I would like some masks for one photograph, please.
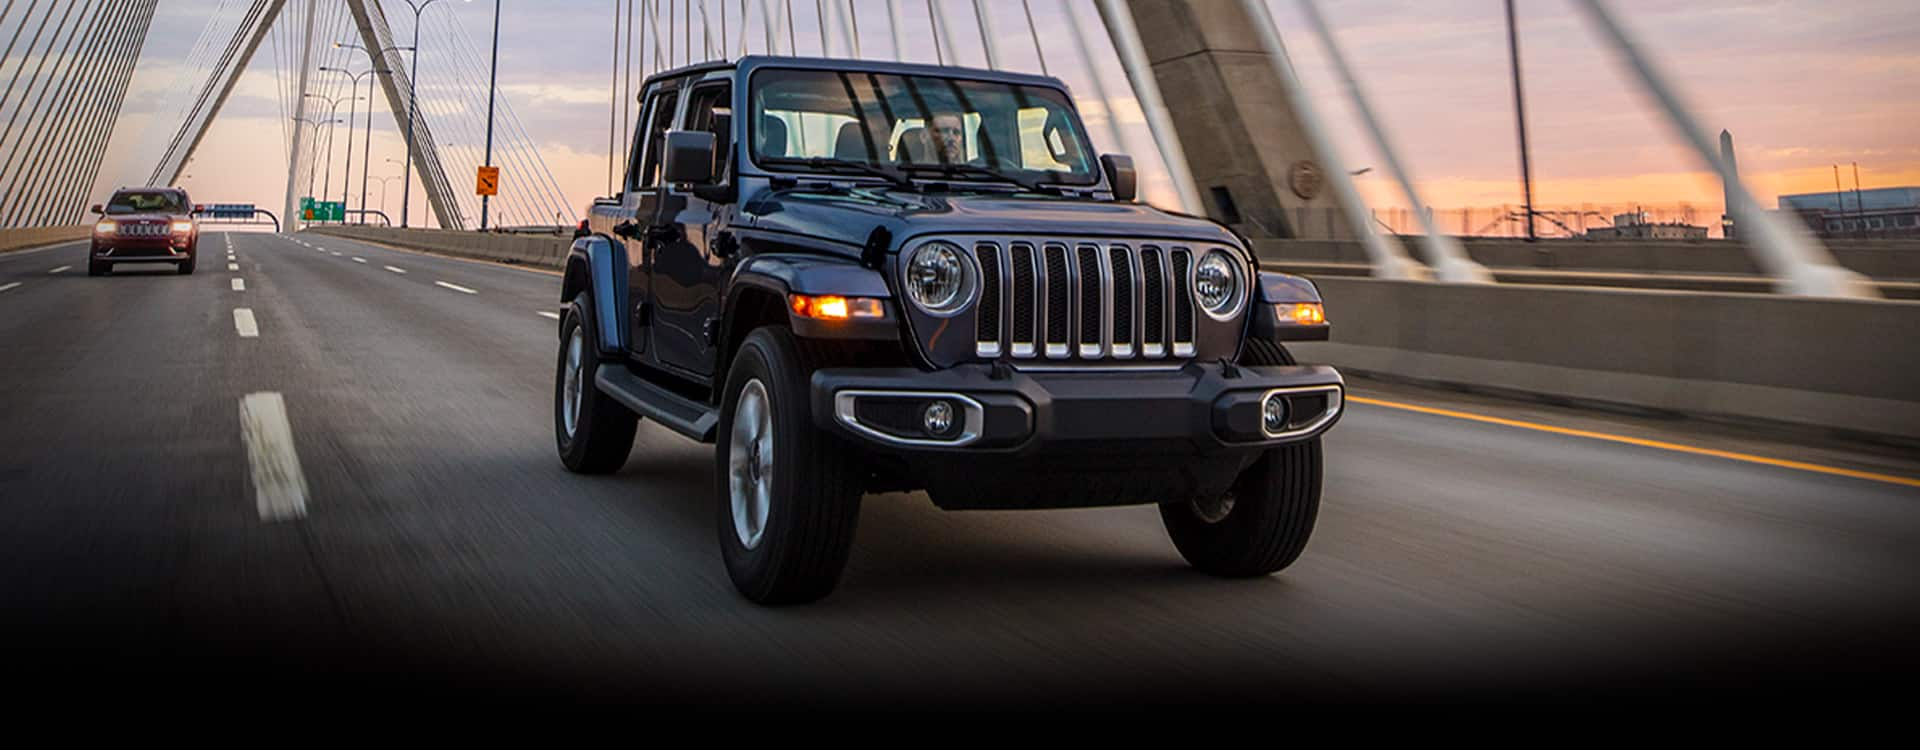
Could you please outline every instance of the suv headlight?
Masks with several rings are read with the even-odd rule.
[[[1217,320],[1226,320],[1236,313],[1245,294],[1245,285],[1240,266],[1229,253],[1216,249],[1207,253],[1195,267],[1193,282],[1194,293],[1202,308],[1209,316]]]
[[[942,316],[955,314],[971,303],[978,286],[978,272],[971,257],[960,247],[949,242],[937,241],[918,246],[909,256],[904,266],[904,284],[909,300],[924,312]]]

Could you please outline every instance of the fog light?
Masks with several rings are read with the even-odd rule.
[[[926,408],[923,415],[923,426],[929,435],[938,436],[946,434],[952,426],[953,410],[951,406],[943,401],[936,401],[929,404]]]
[[[1286,430],[1288,418],[1288,409],[1284,396],[1277,394],[1269,394],[1264,400],[1262,406],[1262,418],[1264,431],[1270,435],[1276,435]]]

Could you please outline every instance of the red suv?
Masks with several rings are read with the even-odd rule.
[[[117,263],[173,263],[181,275],[192,274],[196,265],[199,228],[195,217],[205,209],[193,204],[185,191],[177,188],[151,188],[123,188],[115,192],[106,204],[93,206],[92,213],[104,216],[95,226],[88,269],[90,277],[108,274]]]

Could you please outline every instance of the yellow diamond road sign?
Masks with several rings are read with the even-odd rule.
[[[495,166],[481,166],[478,170],[476,194],[484,196],[498,196],[500,168]]]

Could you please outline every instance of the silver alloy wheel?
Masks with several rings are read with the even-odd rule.
[[[756,547],[763,535],[771,504],[774,438],[770,398],[762,382],[757,378],[746,381],[734,409],[729,444],[729,492],[734,528],[743,547],[750,550]]]
[[[569,338],[562,394],[562,420],[568,438],[574,437],[579,423],[583,399],[582,394],[583,387],[582,378],[584,347],[582,329],[576,325]]]

